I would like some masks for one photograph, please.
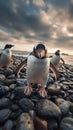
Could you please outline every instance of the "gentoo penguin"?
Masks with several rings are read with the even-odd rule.
[[[27,95],[29,95],[33,92],[32,83],[34,84],[38,84],[40,86],[39,89],[38,94],[39,92],[40,96],[44,97],[47,96],[47,93],[45,89],[49,74],[50,60],[49,56],[48,55],[47,50],[44,44],[40,43],[38,44],[34,47],[32,52],[31,52],[27,58],[28,59],[26,59],[22,62],[20,64],[17,68],[16,73],[17,76],[18,74],[22,68],[22,67],[27,65],[26,73],[28,84],[28,86],[24,89],[24,93]],[[55,73],[56,78],[57,80],[57,72],[54,66],[54,65],[51,64],[51,67],[54,73]]]
[[[57,50],[53,56],[52,57],[50,61],[50,63],[52,63],[56,68],[57,69],[60,62],[60,59],[63,63],[64,65],[65,63],[60,54],[60,50]]]
[[[6,44],[1,54],[0,55],[0,69],[4,69],[2,68],[7,69],[9,67],[10,63],[13,59],[11,49],[14,45],[8,44]]]

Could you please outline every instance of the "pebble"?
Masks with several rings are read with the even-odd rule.
[[[60,124],[60,130],[73,130],[73,118],[67,117],[65,119],[64,117]]]
[[[11,113],[10,109],[4,109],[0,110],[0,124],[4,123],[7,119],[9,119]]]
[[[67,115],[69,111],[70,104],[67,100],[66,102],[65,100],[61,98],[57,98],[55,101],[56,103],[59,107],[62,113],[62,117],[63,116]]]
[[[29,99],[27,98],[23,98],[19,101],[19,105],[21,109],[25,112],[29,112],[30,110],[34,110],[34,106],[33,102]]]
[[[36,105],[36,110],[37,114],[43,118],[47,118],[45,119],[50,118],[51,118],[55,119],[60,120],[61,116],[61,112],[59,108],[56,104],[51,101],[46,99],[43,99],[39,101]]]
[[[48,94],[47,97],[43,98],[38,95],[39,94],[35,92],[30,95],[31,96],[26,96],[24,93],[24,89],[27,85],[26,72],[26,68],[24,67],[21,71],[19,75],[19,77],[15,77],[14,69],[16,69],[18,65],[23,59],[25,57],[16,56],[15,63],[10,67],[13,67],[13,70],[9,69],[5,70],[0,70],[0,130],[23,130],[49,130],[73,130],[73,66],[69,65],[66,64],[64,68],[61,64],[59,67],[59,79],[57,80],[55,80],[55,78],[51,70],[48,79],[48,81],[46,85],[46,90]],[[35,90],[36,85],[33,85],[33,89]]]
[[[24,113],[22,114],[21,114],[16,123],[16,130],[34,130],[33,120],[32,119],[29,115],[28,113]]]

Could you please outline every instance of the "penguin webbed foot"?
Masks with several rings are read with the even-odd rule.
[[[41,97],[46,97],[47,95],[47,91],[46,93],[45,87],[41,87],[38,92]]]
[[[31,94],[33,91],[33,89],[31,85],[29,85],[25,87],[24,92],[25,95],[31,95]]]

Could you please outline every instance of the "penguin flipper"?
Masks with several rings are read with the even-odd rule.
[[[51,63],[50,62],[50,67],[55,76],[55,79],[58,79],[58,72],[54,65]]]
[[[15,76],[18,76],[19,72],[20,74],[21,69],[27,65],[27,58],[19,64],[15,72]]]

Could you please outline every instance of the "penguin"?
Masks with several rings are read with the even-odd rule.
[[[60,50],[57,50],[52,57],[50,61],[51,65],[52,63],[56,68],[57,70],[58,68],[58,66],[60,62],[60,59],[63,63],[64,65],[65,63],[65,62],[61,56],[60,54]]]
[[[25,86],[24,92],[26,95],[30,95],[33,91],[32,84],[38,84],[39,86],[39,90],[38,92],[40,96],[45,97],[47,96],[47,93],[45,89],[46,88],[46,84],[48,79],[49,73],[49,68],[51,67],[55,75],[55,76],[57,80],[58,75],[55,67],[53,66],[55,65],[50,64],[50,59],[48,55],[47,49],[44,44],[40,43],[39,43],[35,46],[34,46],[33,50],[23,62],[21,62],[17,68],[17,69],[15,73],[15,74],[17,77],[20,71],[23,67],[23,66],[27,66],[26,72],[27,80],[28,84],[26,88]]]
[[[7,44],[6,44],[1,54],[0,55],[0,68],[1,70],[6,69],[8,68],[12,60],[13,61],[14,60],[13,57],[11,50],[11,48],[15,45]]]

